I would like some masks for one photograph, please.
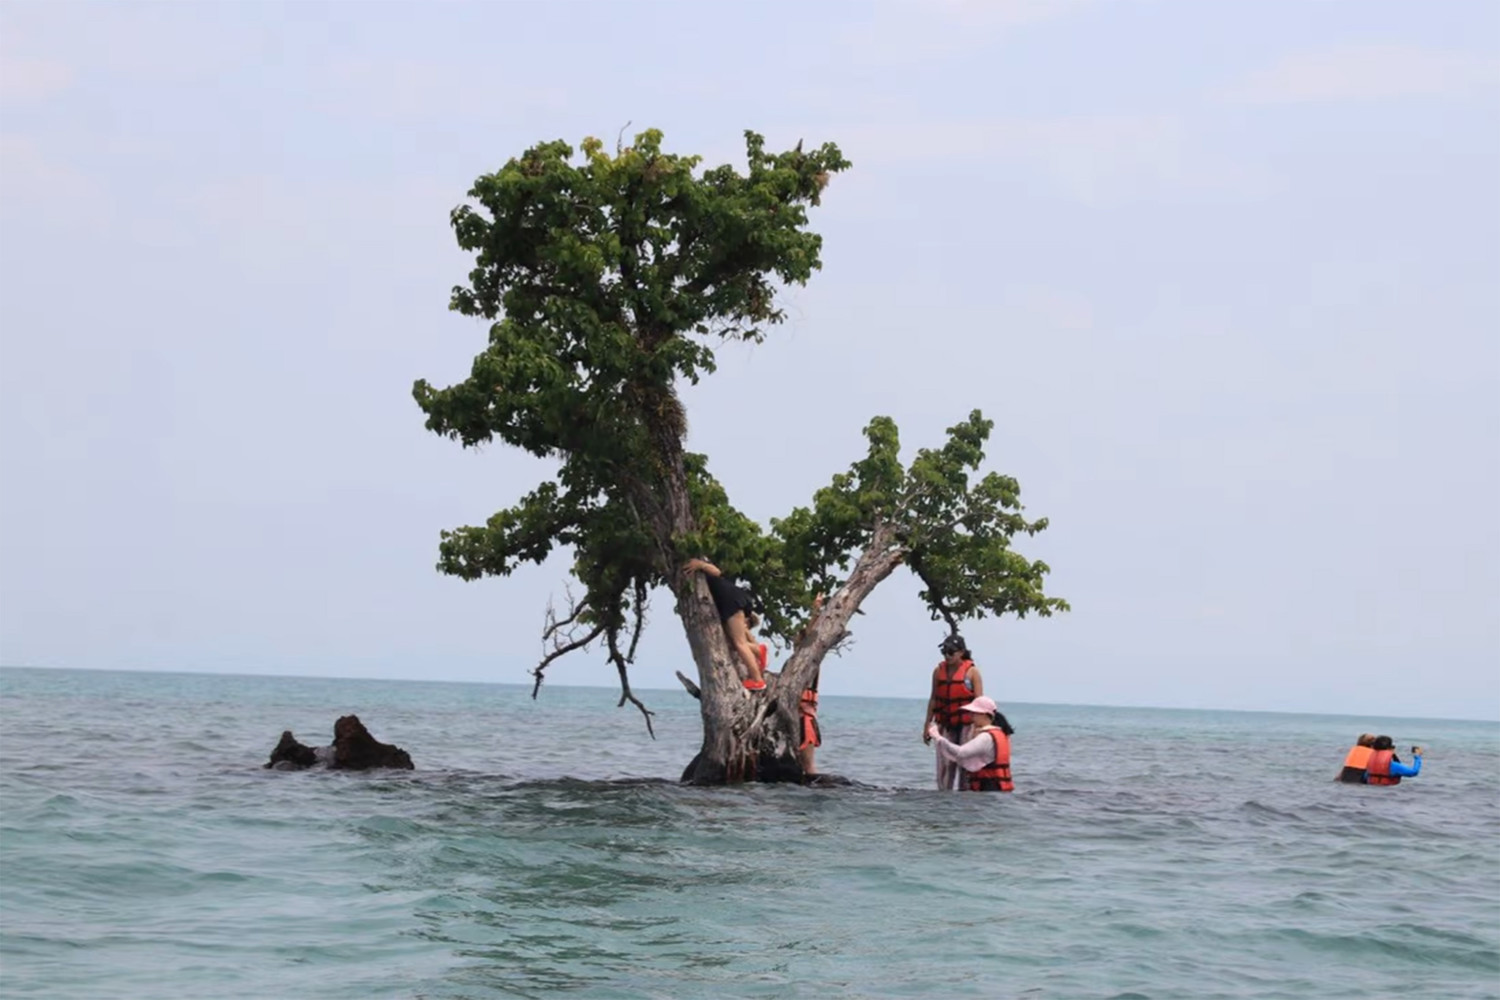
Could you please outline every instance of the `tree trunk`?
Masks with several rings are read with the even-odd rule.
[[[691,587],[685,587],[678,599],[677,608],[699,676],[700,702],[704,734],[702,746],[691,775],[683,778],[699,784],[718,784],[738,782],[747,779],[746,747],[733,737],[738,710],[747,704],[750,693],[743,688],[721,623],[704,581],[693,579]]]
[[[686,768],[681,780],[696,784],[722,784],[749,781],[777,782],[805,780],[797,750],[801,735],[800,695],[811,683],[828,652],[846,636],[848,622],[867,595],[901,563],[905,550],[895,544],[889,529],[881,525],[860,557],[846,583],[826,600],[821,611],[802,632],[780,676],[768,675],[766,691],[748,692],[740,685],[726,637],[704,583],[684,588],[677,605],[701,679],[700,702],[704,732],[700,752]]]
[[[816,674],[826,654],[845,636],[847,623],[869,593],[899,565],[905,553],[887,524],[879,524],[843,587],[828,597],[820,614],[803,630],[781,677],[768,677],[765,691],[749,692],[741,685],[736,662],[706,584],[696,574],[686,579],[680,573],[685,554],[676,551],[676,542],[696,530],[681,446],[684,422],[676,393],[644,394],[651,404],[641,409],[659,459],[660,501],[648,491],[639,491],[638,508],[645,508],[668,578],[678,580],[676,611],[682,623],[699,676],[703,737],[700,752],[685,770],[682,781],[698,784],[722,784],[748,781],[802,781],[804,777],[797,750],[801,735],[800,696]]]

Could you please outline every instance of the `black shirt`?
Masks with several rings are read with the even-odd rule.
[[[752,605],[753,601],[748,591],[734,583],[731,577],[705,574],[706,581],[712,598],[722,620],[726,621],[737,612],[748,609]]]

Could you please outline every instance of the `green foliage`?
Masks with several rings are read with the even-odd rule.
[[[1047,527],[1046,519],[1028,521],[1022,514],[1019,485],[1014,479],[992,473],[970,486],[971,475],[981,464],[993,423],[976,410],[963,422],[948,429],[948,441],[941,449],[921,449],[908,467],[901,466],[898,429],[889,417],[875,417],[865,429],[868,453],[815,494],[811,508],[797,508],[788,517],[772,521],[774,542],[762,556],[765,565],[780,572],[759,583],[775,635],[790,637],[816,591],[830,592],[846,578],[853,557],[871,543],[877,525],[889,526],[907,564],[925,584],[921,595],[935,618],[950,622],[1006,614],[1047,616],[1069,608],[1065,600],[1045,596],[1042,585],[1049,569],[1044,562],[1029,560],[1009,548],[1016,534],[1033,535]]]
[[[744,175],[727,165],[699,172],[699,158],[661,152],[661,134],[651,129],[611,156],[596,138],[583,141],[581,161],[564,141],[543,143],[478,181],[450,218],[460,246],[475,256],[468,285],[453,289],[451,309],[489,322],[489,343],[463,382],[441,390],[419,380],[412,390],[431,430],[471,446],[497,439],[561,463],[556,483],[544,483],[513,508],[497,514],[485,525],[444,533],[438,568],[466,579],[511,572],[518,563],[544,560],[555,545],[572,545],[589,615],[616,623],[631,595],[671,579],[673,548],[665,505],[674,490],[714,490],[700,459],[685,461],[680,450],[687,423],[674,388],[679,378],[693,382],[714,368],[713,342],[724,339],[759,341],[782,316],[773,294],[778,283],[803,283],[820,265],[821,237],[806,231],[807,206],[817,204],[830,175],[849,166],[835,145],[769,154],[760,135],[746,132],[748,170]],[[712,536],[744,529],[727,511],[712,518]]]
[[[992,473],[972,483],[993,425],[977,412],[949,430],[947,443],[902,465],[897,427],[888,417],[875,417],[865,430],[868,453],[767,532],[734,508],[702,457],[681,450],[687,424],[674,387],[714,370],[714,345],[724,339],[759,341],[782,316],[773,294],[779,284],[804,283],[820,265],[821,238],[806,230],[807,206],[816,205],[830,175],[849,166],[835,145],[768,154],[760,136],[746,132],[748,172],[724,166],[700,172],[698,158],[661,152],[661,133],[649,130],[611,156],[595,138],[583,141],[580,158],[566,142],[543,143],[478,180],[451,220],[459,245],[475,256],[467,285],[453,288],[451,309],[489,322],[489,341],[465,380],[442,390],[418,380],[413,391],[431,430],[472,446],[496,439],[558,462],[558,475],[485,523],[442,533],[439,569],[465,579],[508,574],[523,563],[544,561],[557,545],[574,550],[574,574],[586,589],[576,620],[602,631],[622,672],[628,657],[616,643],[633,612],[637,637],[649,588],[673,582],[680,560],[701,554],[752,586],[767,612],[762,634],[788,641],[805,620],[815,592],[832,592],[877,537],[896,547],[924,583],[923,597],[935,617],[950,621],[1002,613],[1049,615],[1068,606],[1041,590],[1047,567],[1010,550],[1011,539],[1047,526],[1023,517],[1015,480]]]
[[[958,620],[1011,613],[1023,618],[1030,612],[1043,616],[1070,609],[1066,601],[1043,594],[1043,580],[1049,569],[1044,562],[1028,560],[1010,548],[1011,539],[1018,534],[1034,535],[1048,526],[1045,518],[1029,522],[1022,514],[1019,483],[1011,477],[990,472],[971,487],[969,474],[978,470],[993,423],[975,409],[966,421],[948,429],[949,439],[941,450],[920,450],[910,469],[901,535],[910,552],[906,562],[926,585],[921,594],[934,615],[955,627]]]
[[[743,176],[728,164],[697,174],[698,157],[662,153],[660,133],[651,129],[637,136],[634,144],[611,157],[596,138],[584,140],[582,164],[566,142],[543,143],[476,182],[469,195],[479,206],[459,206],[450,217],[460,246],[476,256],[468,285],[453,289],[450,309],[491,321],[489,349],[476,358],[470,379],[443,391],[418,381],[414,392],[431,429],[471,445],[496,437],[540,455],[615,452],[640,414],[619,402],[641,404],[643,393],[669,391],[679,376],[693,382],[715,367],[710,338],[761,340],[765,327],[783,319],[774,297],[775,282],[803,284],[820,265],[821,237],[806,231],[806,205],[815,204],[830,175],[849,166],[835,145],[768,155],[761,136],[746,132],[749,172]]]

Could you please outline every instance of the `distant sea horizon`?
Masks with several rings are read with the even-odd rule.
[[[1301,709],[1270,709],[1230,707],[1215,705],[1159,705],[1132,702],[1054,701],[1033,701],[1005,699],[1005,705],[1090,709],[1122,709],[1169,712],[1219,712],[1236,714],[1302,716],[1330,719],[1500,723],[1500,705],[1489,715],[1436,715],[1377,712],[1371,713]],[[314,681],[469,685],[532,688],[531,680],[515,681],[444,677],[425,678],[278,672],[215,671],[165,668],[103,667],[82,667],[34,664],[0,663],[0,670],[57,670],[85,672],[253,679],[266,678]],[[572,682],[562,677],[548,676],[541,689],[560,688],[619,692],[618,686]],[[828,697],[923,703],[924,697],[908,695],[840,694],[824,694]],[[632,690],[639,694],[656,693],[682,693],[681,686],[647,686],[632,682]]]

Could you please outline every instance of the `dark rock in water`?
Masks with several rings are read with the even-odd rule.
[[[283,732],[277,745],[271,753],[270,758],[264,767],[268,769],[274,768],[280,770],[304,769],[318,764],[318,756],[314,749],[298,742],[290,730]]]
[[[811,787],[867,787],[846,777],[828,773],[820,772],[809,775],[802,772],[800,766],[793,761],[779,760],[769,753],[760,757],[755,775],[748,780],[763,783],[796,783]],[[678,782],[685,784],[692,782],[699,763],[701,751],[685,768]]]
[[[323,764],[331,769],[362,770],[382,768],[413,770],[414,765],[408,753],[402,748],[376,740],[355,714],[339,718],[335,723],[333,744],[325,747],[309,747],[299,742],[290,731],[284,731],[264,768],[281,770],[299,770]]]
[[[335,724],[332,769],[362,770],[374,768],[414,769],[413,761],[405,750],[395,746],[377,741],[355,715],[340,717]]]
[[[812,775],[804,775],[803,784],[812,787],[867,787],[844,776],[820,772]]]

